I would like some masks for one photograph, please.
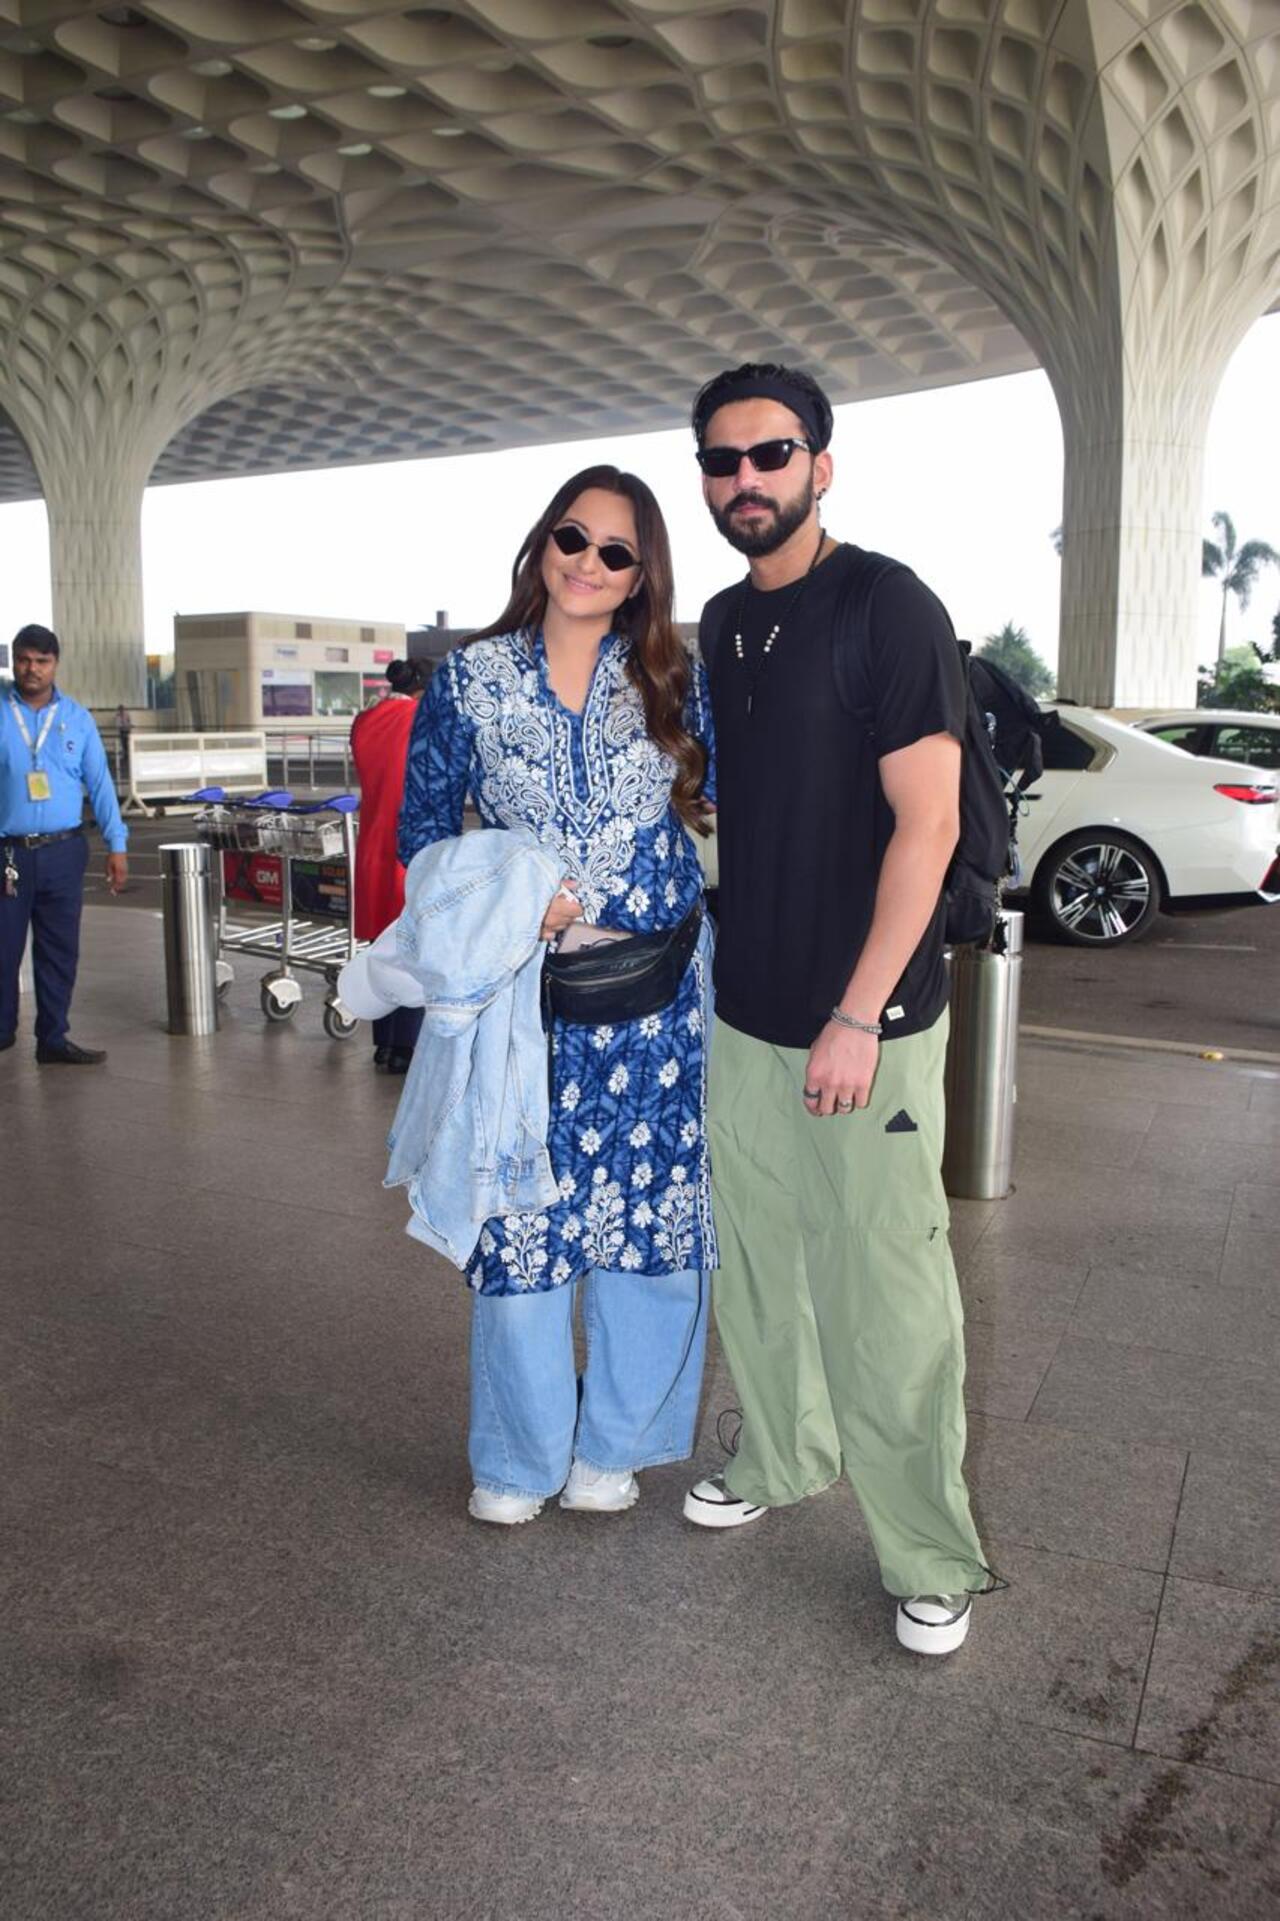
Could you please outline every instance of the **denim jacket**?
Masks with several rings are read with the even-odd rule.
[[[419,984],[425,1018],[388,1141],[390,1157],[385,1186],[407,1185],[413,1213],[406,1230],[465,1269],[487,1219],[540,1209],[556,1199],[558,1192],[547,1149],[548,1089],[546,1042],[540,1020],[541,922],[563,874],[560,861],[525,828],[477,830],[432,844],[415,855],[407,871],[404,911],[394,926],[398,962]]]

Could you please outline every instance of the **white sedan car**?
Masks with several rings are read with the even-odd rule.
[[[1228,908],[1280,901],[1280,856],[1276,774],[1224,760],[1192,757],[1164,741],[1090,709],[1058,706],[1060,725],[1045,738],[1045,771],[1027,793],[1018,836],[1022,870],[1018,882],[1065,941],[1095,947],[1120,945],[1146,933],[1158,913]]]
[[[1280,713],[1262,713],[1216,709],[1167,711],[1134,720],[1130,724],[1193,755],[1229,761],[1263,769],[1280,770]]]

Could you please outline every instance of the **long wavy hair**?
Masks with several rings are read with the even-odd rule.
[[[520,631],[534,632],[543,624],[548,596],[542,577],[543,554],[550,535],[582,493],[593,489],[628,498],[634,510],[641,572],[638,588],[613,614],[613,628],[630,642],[626,672],[641,696],[648,735],[676,764],[671,800],[682,821],[702,835],[710,831],[706,807],[701,797],[706,771],[706,752],[684,727],[683,714],[692,674],[691,657],[673,622],[674,582],[669,540],[661,511],[652,490],[636,475],[603,464],[577,472],[560,487],[522,543],[513,565],[510,598],[495,622],[469,637],[467,643]]]

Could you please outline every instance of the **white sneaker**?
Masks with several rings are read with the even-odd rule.
[[[572,1464],[568,1480],[559,1497],[560,1508],[568,1510],[603,1512],[618,1512],[630,1508],[639,1499],[639,1486],[632,1471],[608,1472],[594,1469],[575,1459]]]
[[[899,1602],[896,1612],[897,1640],[910,1651],[930,1655],[947,1654],[958,1649],[967,1636],[971,1617],[971,1596],[964,1594],[915,1596]]]
[[[734,1495],[727,1487],[723,1474],[716,1474],[695,1484],[685,1496],[683,1507],[684,1518],[700,1526],[710,1528],[727,1528],[736,1527],[763,1517],[768,1513],[768,1507],[750,1503]]]
[[[473,1489],[468,1502],[468,1511],[473,1519],[504,1525],[516,1525],[530,1521],[538,1516],[544,1504],[543,1498],[530,1495],[500,1493],[477,1484]]]

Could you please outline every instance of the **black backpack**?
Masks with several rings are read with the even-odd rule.
[[[959,840],[946,879],[946,939],[953,944],[989,944],[994,933],[1001,885],[1018,874],[1016,835],[1022,795],[1044,770],[1043,736],[1059,723],[1056,713],[1042,713],[1034,699],[1000,667],[973,654],[969,643],[957,641],[966,682],[967,697],[961,771]],[[891,573],[912,573],[903,562],[854,547],[856,561],[842,603],[834,655],[835,678],[842,702],[850,713],[864,719],[871,734],[873,709],[864,666],[871,608],[877,585]]]

